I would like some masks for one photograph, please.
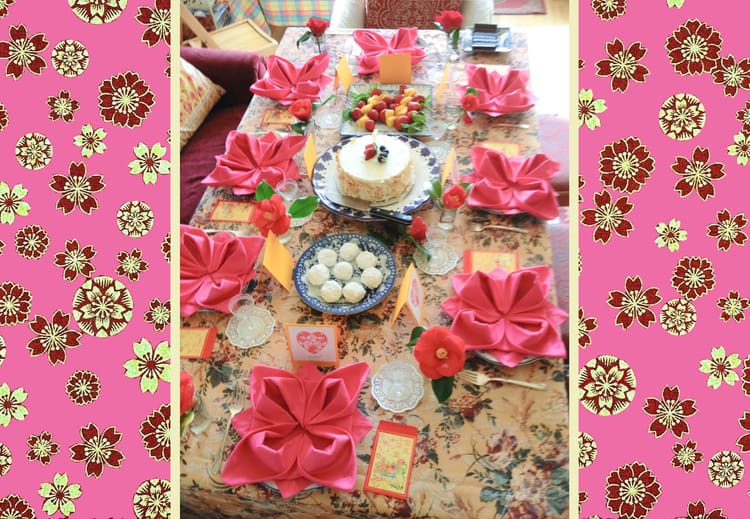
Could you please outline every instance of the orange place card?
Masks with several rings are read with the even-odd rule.
[[[506,252],[479,250],[466,250],[464,253],[464,272],[469,273],[477,271],[490,272],[497,268],[501,268],[507,272],[509,272],[517,270],[519,261],[517,252]]]
[[[413,270],[409,284],[408,295],[406,303],[407,308],[419,326],[422,322],[424,297],[424,293],[417,270]]]
[[[375,436],[372,453],[369,464],[364,486],[364,490],[403,499],[407,498],[418,434],[417,428],[403,424],[393,422],[381,421],[378,426]]]
[[[317,154],[314,139],[313,133],[309,133],[303,152],[303,156],[306,167],[308,174],[308,176],[312,177],[315,164],[317,160]]]
[[[278,239],[272,231],[269,231],[266,240],[262,264],[271,275],[289,292],[292,284],[292,278],[294,263],[294,259],[287,249]]]
[[[515,156],[520,155],[520,146],[518,143],[500,142],[489,141],[481,143],[483,147],[492,149],[497,150],[501,152],[507,156]]]
[[[209,328],[180,328],[180,358],[208,358],[211,354],[217,333],[217,327]]]
[[[343,89],[344,94],[347,94],[350,86],[354,83],[354,78],[348,60],[346,56],[342,56],[339,61],[336,67],[336,74],[334,82],[333,89],[335,92],[340,82]]]
[[[295,122],[296,118],[285,108],[280,108],[273,107],[265,109],[261,121],[261,125],[278,125],[287,127]]]
[[[415,271],[413,262],[408,268],[401,283],[397,297],[395,307],[389,323],[393,324],[400,313],[409,296],[409,292],[412,277]]]
[[[284,324],[290,356],[293,364],[298,364],[306,362],[322,366],[339,366],[338,348],[339,332],[338,327],[332,325],[288,324]]]
[[[253,206],[251,203],[245,202],[226,200],[218,200],[209,218],[212,221],[220,221],[246,223],[250,222],[250,216],[253,210]]]
[[[441,171],[441,185],[444,185],[447,179],[455,169],[455,148],[451,146],[451,149]]]
[[[379,57],[379,65],[380,69],[379,76],[379,81],[384,84],[406,84],[411,83],[412,78],[411,73],[411,53],[401,53],[399,54],[384,54]]]
[[[436,105],[444,105],[443,95],[447,86],[450,73],[450,64],[445,67],[443,75],[441,80],[437,87],[435,94],[434,100]]]

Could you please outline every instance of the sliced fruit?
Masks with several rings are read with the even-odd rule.
[[[375,127],[375,121],[371,119],[368,119],[365,123],[364,128],[365,130],[370,132],[374,131]]]
[[[367,117],[368,117],[374,121],[375,121],[379,119],[379,112],[377,109],[373,108],[367,112]]]

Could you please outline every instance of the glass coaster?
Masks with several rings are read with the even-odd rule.
[[[300,227],[311,220],[313,216],[314,213],[311,213],[311,214],[305,217],[299,218],[291,218],[291,220],[290,227],[293,228]]]
[[[431,256],[428,260],[426,255],[419,249],[414,252],[413,257],[417,268],[426,273],[432,275],[442,275],[447,273],[456,267],[459,257],[455,250],[445,243],[432,243],[428,241],[422,246],[430,252]]]
[[[382,366],[372,378],[371,393],[381,407],[391,412],[398,413],[412,409],[418,404],[424,394],[424,382],[422,376],[412,364],[397,360]]]
[[[242,294],[230,300],[229,309],[233,315],[227,324],[226,333],[231,343],[240,348],[249,348],[264,344],[273,333],[275,326],[275,321],[271,313],[266,309],[254,306],[254,301],[252,296],[248,294]]]

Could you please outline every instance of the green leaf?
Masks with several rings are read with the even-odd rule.
[[[480,492],[480,500],[483,502],[490,502],[499,500],[503,499],[507,496],[507,492],[494,487],[487,486],[482,488]]]
[[[183,435],[188,425],[193,421],[194,417],[194,411],[191,410],[180,416],[180,436]]]
[[[451,395],[453,390],[454,382],[454,377],[443,377],[439,379],[431,380],[431,384],[435,395],[439,403],[444,403]]]
[[[409,342],[407,343],[407,347],[414,347],[416,344],[419,338],[427,329],[427,328],[421,326],[417,326],[412,330]]]
[[[473,87],[469,86],[468,88],[467,86],[465,93],[467,94],[478,95],[478,91]]]
[[[549,487],[546,492],[547,496],[547,501],[552,512],[556,515],[562,515],[568,508],[568,492],[556,487]]]
[[[305,42],[309,40],[312,36],[312,33],[309,31],[307,31],[298,39],[296,43],[296,47],[299,49],[300,44]]]
[[[290,127],[295,133],[302,135],[304,135],[306,131],[307,125],[307,121],[298,121],[296,122],[291,124]]]
[[[312,214],[317,209],[319,200],[317,196],[308,196],[308,197],[296,199],[291,205],[288,210],[289,215],[293,218],[303,218]]]
[[[270,199],[275,192],[272,186],[271,186],[264,180],[257,186],[255,194],[256,201],[260,201]]]
[[[352,120],[351,113],[351,108],[346,108],[343,112],[342,114],[342,118],[344,121],[348,121]]]
[[[470,192],[472,185],[471,183],[467,182],[460,182],[459,185],[461,185],[464,189],[467,194]]]
[[[453,30],[451,34],[452,42],[452,46],[454,49],[458,49],[460,30]]]
[[[442,186],[439,180],[434,180],[431,185],[431,188],[427,192],[430,197],[434,200],[440,202],[442,195]]]

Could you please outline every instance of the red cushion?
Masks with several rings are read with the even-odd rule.
[[[434,18],[444,10],[454,10],[460,12],[462,0],[367,0],[365,12],[365,28],[385,28],[416,27],[420,29],[434,29]]]

